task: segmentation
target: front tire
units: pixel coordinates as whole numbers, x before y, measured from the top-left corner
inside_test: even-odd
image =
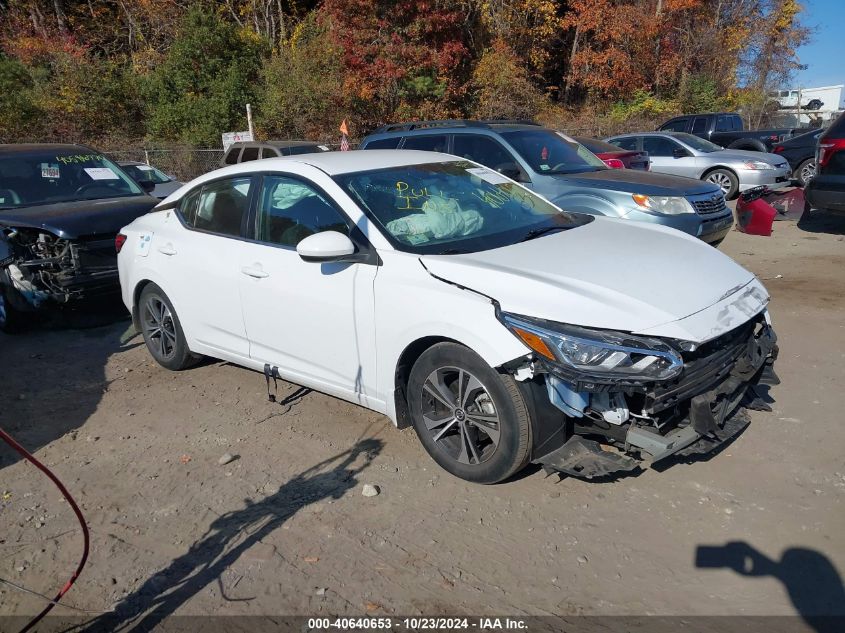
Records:
[[[419,439],[430,456],[445,470],[458,477],[475,483],[490,484],[505,480],[523,468],[529,460],[531,445],[531,423],[528,409],[516,382],[512,377],[499,374],[474,352],[458,344],[445,342],[436,344],[423,353],[412,368],[407,387],[412,422]]]
[[[174,371],[182,370],[192,365],[196,360],[189,348],[178,317],[167,295],[155,283],[150,283],[143,288],[140,295],[138,307],[139,321],[143,338],[150,353],[161,366]]]
[[[9,334],[14,334],[20,332],[23,328],[26,315],[15,307],[10,295],[14,291],[4,284],[0,284],[0,331]]]
[[[714,169],[706,174],[703,178],[704,181],[717,185],[721,189],[725,199],[733,199],[738,193],[739,184],[737,176],[731,171],[727,169]]]

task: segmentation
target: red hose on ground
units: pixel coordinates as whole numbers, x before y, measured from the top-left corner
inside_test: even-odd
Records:
[[[0,437],[25,459],[34,465],[40,470],[54,483],[73,510],[80,524],[83,535],[83,553],[75,571],[71,577],[59,591],[51,602],[22,629],[20,633],[25,633],[33,628],[55,605],[70,588],[79,576],[87,560],[89,549],[89,533],[87,525],[81,511],[72,496],[58,478],[45,466],[0,427]]]

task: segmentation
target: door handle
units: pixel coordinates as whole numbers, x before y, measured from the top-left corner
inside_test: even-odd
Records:
[[[163,254],[169,256],[175,255],[177,252],[171,243],[167,243],[167,244],[158,248],[158,251]]]
[[[246,275],[255,278],[264,278],[269,277],[269,273],[265,272],[260,268],[246,267],[242,267],[241,272]]]

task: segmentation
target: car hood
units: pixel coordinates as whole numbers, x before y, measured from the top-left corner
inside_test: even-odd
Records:
[[[605,189],[656,196],[678,196],[697,195],[718,193],[719,189],[715,185],[695,179],[638,170],[622,169],[608,169],[584,173],[553,176],[562,179],[571,185]]]
[[[703,342],[738,326],[765,309],[769,296],[754,275],[711,246],[672,229],[600,217],[589,224],[502,248],[471,254],[422,256],[421,261],[429,273],[440,279],[483,294],[498,302],[503,311],[586,327],[617,330]]]
[[[752,160],[765,162],[773,165],[779,165],[787,161],[784,157],[776,154],[747,150],[741,150],[728,149],[720,151],[702,154],[706,158],[710,158],[715,162],[720,162],[733,161],[742,162]]]
[[[183,183],[176,181],[169,181],[169,182],[157,184],[152,192],[153,196],[161,200],[165,198],[182,187]]]
[[[113,235],[136,218],[146,213],[159,202],[156,198],[144,195],[117,198],[74,201],[9,209],[0,209],[0,225],[19,228],[29,228],[42,229],[64,239],[75,239],[82,236]]]

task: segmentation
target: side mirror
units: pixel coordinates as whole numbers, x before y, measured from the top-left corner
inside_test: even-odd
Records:
[[[319,263],[343,261],[355,254],[355,245],[347,235],[334,231],[323,231],[305,238],[298,243],[296,249],[300,257],[307,262]]]
[[[146,193],[151,193],[155,189],[156,183],[150,180],[138,180],[137,183]]]
[[[500,165],[496,169],[496,171],[501,174],[518,182],[524,182],[526,180],[522,171],[516,163],[505,163]]]
[[[684,149],[679,147],[673,150],[673,157],[677,159],[680,158],[689,157],[689,153]]]

